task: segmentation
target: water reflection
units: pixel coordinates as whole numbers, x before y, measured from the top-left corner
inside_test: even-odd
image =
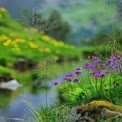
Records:
[[[54,86],[51,85],[51,82],[50,82],[47,87],[39,88],[41,87],[31,86],[33,85],[29,86],[29,85],[25,87],[25,86],[20,87],[20,88],[15,91],[12,92],[12,91],[5,89],[0,89],[0,99],[1,97],[0,104],[0,119],[1,117],[8,118],[22,118],[26,115],[27,111],[28,108],[29,110],[29,107],[27,103],[27,102],[33,105],[33,107],[36,107],[40,105],[40,104],[44,106],[47,105],[49,105],[54,104],[56,96],[56,93],[54,89]],[[0,120],[0,122],[2,122],[2,120]]]

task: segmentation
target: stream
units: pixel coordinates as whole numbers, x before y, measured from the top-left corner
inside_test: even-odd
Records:
[[[29,115],[27,110],[29,110],[33,105],[33,108],[38,107],[40,105],[44,106],[48,105],[49,106],[56,103],[56,98],[57,94],[55,90],[55,86],[53,86],[52,82],[56,80],[58,80],[62,78],[62,76],[60,76],[53,80],[49,81],[48,84],[49,88],[46,93],[46,90],[40,88],[36,88],[31,86],[22,86],[17,89],[18,90],[13,91],[5,89],[0,89],[0,95],[1,99],[0,104],[0,122],[4,122],[3,119],[6,122],[7,119],[12,118],[16,118],[23,119],[27,114],[28,118],[30,115]],[[22,122],[20,121],[11,121],[14,122]]]

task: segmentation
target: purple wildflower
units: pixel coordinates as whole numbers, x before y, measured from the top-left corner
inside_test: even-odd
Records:
[[[105,73],[101,73],[100,76],[100,78],[105,77]]]
[[[82,74],[82,71],[78,70],[74,72],[76,73],[74,74]]]
[[[75,70],[75,74],[82,74],[82,72],[80,68],[78,66]]]
[[[112,62],[111,59],[109,59],[105,62],[107,63],[111,63]]]
[[[74,76],[74,72],[70,72],[65,76],[70,77]]]
[[[88,68],[89,64],[90,63],[84,63],[83,66],[83,68]]]
[[[85,63],[83,66],[84,68],[93,69],[91,70],[95,69],[95,66],[94,65],[89,63]]]
[[[63,79],[66,81],[71,81],[73,80],[69,77],[67,76]]]
[[[113,66],[108,66],[107,68],[111,70],[113,70]]]
[[[60,84],[60,83],[56,81],[51,83],[54,84],[52,85],[56,86]]]
[[[119,65],[114,65],[116,66],[108,66],[107,68],[111,70],[114,70],[119,68]]]
[[[94,70],[95,68],[96,67],[92,64],[89,64],[88,68]]]
[[[116,63],[120,58],[120,56],[115,56],[111,58],[106,61],[108,63]]]
[[[72,81],[75,82],[80,82],[80,79],[78,78],[76,78]]]
[[[119,65],[115,65],[114,67],[113,65],[113,70],[116,69],[120,68],[119,67]]]
[[[93,72],[92,75],[97,78],[99,78],[100,77],[98,73]]]
[[[78,67],[74,70],[81,70],[80,67]]]
[[[97,57],[93,57],[93,59],[92,60],[97,63],[101,60]]]
[[[93,72],[92,75],[97,78],[100,78],[105,77],[105,73],[97,73]]]
[[[120,60],[120,56],[118,55],[116,56],[117,60]]]

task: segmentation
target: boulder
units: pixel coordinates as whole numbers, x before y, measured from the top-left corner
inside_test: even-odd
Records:
[[[19,82],[14,79],[12,80],[11,80],[7,82],[1,82],[0,85],[1,90],[2,89],[6,89],[14,91],[15,90],[19,87],[22,86],[22,85],[18,83]]]
[[[65,117],[64,122],[97,122],[99,120],[101,122],[111,122],[113,121],[118,122],[122,121],[122,106],[115,105],[109,102],[105,101],[93,101],[91,102],[83,105],[79,105],[72,108],[70,114],[66,116],[66,119]]]

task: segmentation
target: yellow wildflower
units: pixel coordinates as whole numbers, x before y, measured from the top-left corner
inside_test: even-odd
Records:
[[[59,45],[58,42],[54,42],[54,46],[58,46]]]
[[[51,51],[50,48],[45,48],[45,52],[50,52]]]
[[[2,36],[1,34],[1,39],[3,40],[7,40],[9,38],[7,36],[3,34]]]
[[[2,44],[5,46],[9,46],[11,42],[10,38],[9,40],[8,40]]]
[[[24,43],[26,41],[24,39],[18,38],[14,41],[21,43]]]
[[[49,41],[50,38],[46,35],[44,36],[43,37],[44,41]]]
[[[32,42],[29,42],[30,49],[31,48],[38,48],[38,46]]]

